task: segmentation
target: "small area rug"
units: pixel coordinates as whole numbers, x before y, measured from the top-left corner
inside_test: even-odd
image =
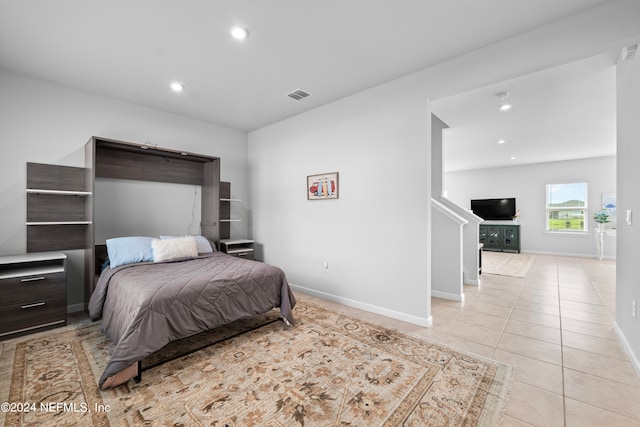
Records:
[[[407,426],[496,426],[501,424],[513,375],[512,368],[498,362],[384,328],[307,303],[298,303],[294,311],[297,325],[289,328],[281,321],[268,323],[279,314],[275,310],[247,324],[236,323],[231,334],[226,327],[206,333],[191,341],[200,343],[220,338],[220,334],[232,335],[223,341],[145,371],[140,384],[132,382],[106,391],[99,391],[97,381],[108,359],[109,342],[100,331],[99,324],[49,332],[30,339],[5,344],[0,361],[0,400],[10,403],[15,410],[0,415],[5,426],[35,425],[42,426],[151,426],[162,425],[185,426]],[[236,335],[235,331],[246,327],[246,332]]]
[[[530,254],[483,251],[482,256],[482,273],[506,276],[517,277],[521,278],[525,277],[535,260],[535,256]]]

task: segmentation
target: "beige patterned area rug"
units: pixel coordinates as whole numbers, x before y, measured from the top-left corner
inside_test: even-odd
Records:
[[[517,277],[521,278],[525,277],[535,260],[535,256],[530,254],[483,251],[482,256],[482,273],[506,276]]]
[[[231,335],[226,340],[144,371],[141,384],[133,382],[101,393],[97,387],[97,381],[108,359],[109,342],[102,334],[98,325],[55,331],[5,347],[0,360],[0,401],[11,404],[0,416],[5,426],[138,426],[305,426],[501,426],[512,378],[512,368],[503,364],[329,311],[308,303],[299,303],[293,311],[298,325],[288,328],[281,320],[260,326],[278,315],[275,311],[249,322],[236,323],[233,327],[207,333],[177,345],[180,351],[193,343],[201,344],[208,340],[217,341],[222,334]]]

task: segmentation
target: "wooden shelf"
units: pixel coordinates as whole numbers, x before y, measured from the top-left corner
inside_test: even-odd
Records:
[[[89,213],[92,193],[86,190],[86,169],[82,168],[47,164],[27,163],[27,215],[26,219],[27,231],[27,252],[33,252],[76,249],[86,249],[86,242],[87,230],[92,224]]]
[[[241,202],[241,199],[231,197],[230,182],[220,182],[220,216],[221,230],[220,251],[233,256],[249,259],[255,259],[254,252],[254,241],[249,239],[231,239],[231,231],[230,226],[232,222],[241,222],[241,219],[235,219],[231,218],[231,202]]]
[[[249,244],[253,244],[255,240],[247,239],[224,239],[220,241],[228,245],[236,245]]]
[[[93,224],[89,221],[46,221],[44,222],[27,222],[26,225],[29,226],[37,226],[58,225],[86,225]]]
[[[231,195],[230,183],[222,181],[220,183],[219,202],[220,220],[220,236],[221,240],[228,240],[231,236],[231,222],[241,222],[241,219],[231,219],[231,203],[233,202],[240,201],[240,199],[232,198]]]
[[[227,249],[227,254],[236,254],[243,253],[252,252],[255,250],[252,248],[229,248],[231,249]]]
[[[220,241],[221,251],[230,255],[250,259],[254,259],[254,241],[249,239],[224,239]]]
[[[0,257],[0,280],[4,279],[64,272],[65,270],[64,262],[66,255],[62,253],[33,253],[26,255],[17,255]]]
[[[91,192],[81,191],[54,190],[38,189],[26,189],[26,192],[30,194],[51,194],[60,195],[83,196],[88,196],[93,194]]]

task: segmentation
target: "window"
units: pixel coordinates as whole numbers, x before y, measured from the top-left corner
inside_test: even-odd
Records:
[[[552,232],[586,232],[588,221],[585,221],[587,210],[587,182],[580,183],[554,184],[546,184],[546,230]]]

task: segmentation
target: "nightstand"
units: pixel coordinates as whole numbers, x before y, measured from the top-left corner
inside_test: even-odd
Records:
[[[0,257],[0,340],[65,325],[67,320],[66,255],[62,253],[46,252],[48,253],[32,253],[21,255]]]
[[[254,259],[254,241],[247,239],[224,239],[220,241],[221,251],[227,254],[248,259]]]

